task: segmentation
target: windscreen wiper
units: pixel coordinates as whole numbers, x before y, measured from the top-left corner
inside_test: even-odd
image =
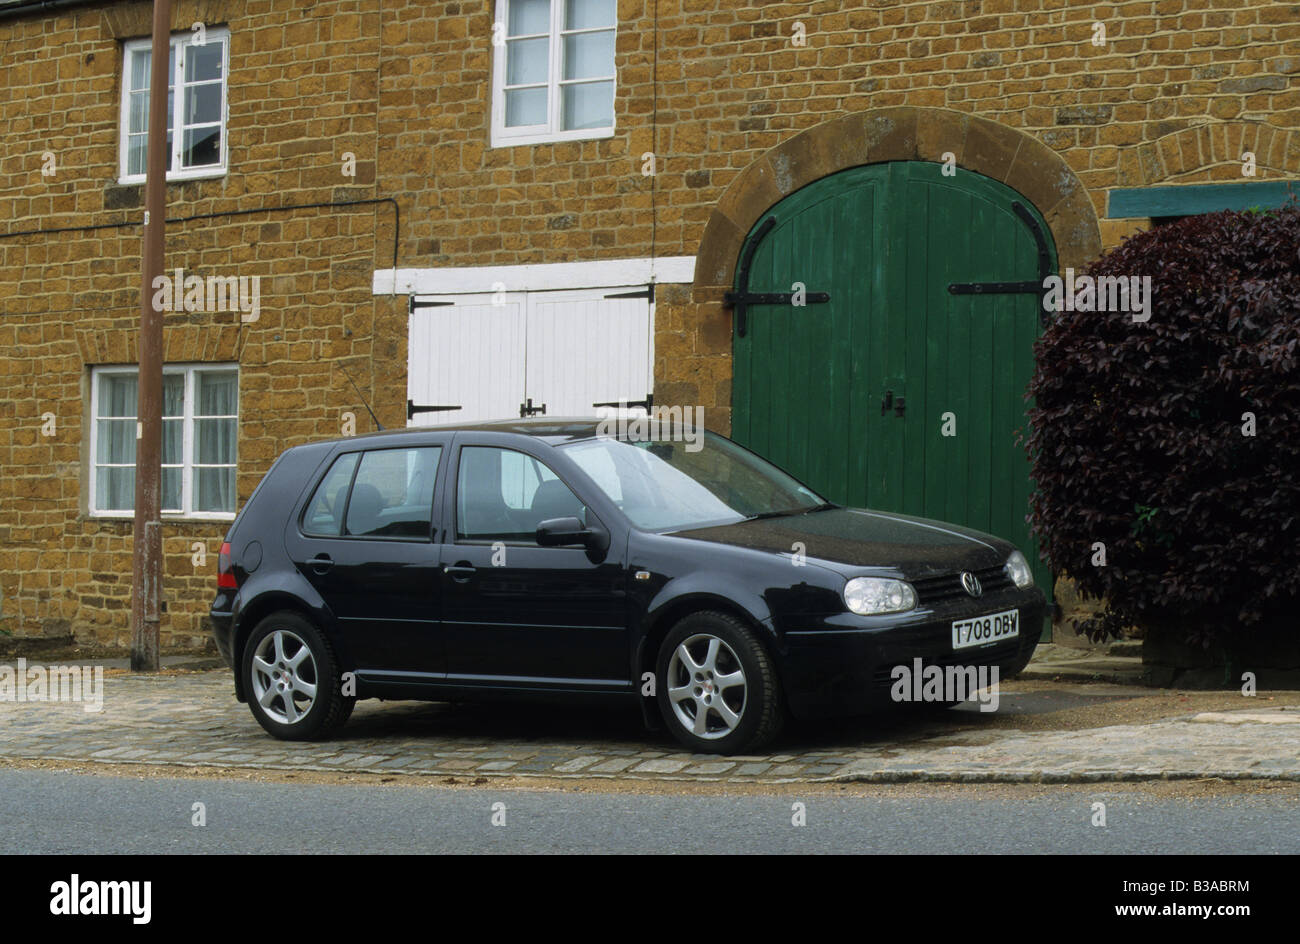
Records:
[[[825,502],[818,505],[806,508],[798,508],[776,511],[765,512],[746,517],[744,520],[748,521],[782,517],[798,515],[837,508],[838,506],[832,503]]]

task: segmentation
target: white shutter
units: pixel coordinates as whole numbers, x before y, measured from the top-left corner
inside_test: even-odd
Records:
[[[628,289],[542,292],[528,293],[526,392],[535,404],[546,403],[548,416],[595,416],[593,403],[620,400],[643,400],[652,390],[652,338],[650,304],[648,298],[609,298],[605,295],[637,290],[633,287]]]
[[[416,405],[460,405],[460,410],[414,414],[407,425],[433,425],[515,417],[524,398],[525,322],[525,297],[521,294],[509,294],[502,305],[493,305],[490,296],[462,296],[453,305],[416,308],[410,318],[408,342],[408,398]]]
[[[416,307],[409,321],[408,352],[408,398],[415,405],[460,405],[460,410],[414,414],[407,425],[433,425],[519,417],[520,406],[530,397],[535,406],[546,405],[546,416],[596,416],[595,402],[644,400],[653,390],[653,330],[651,302],[646,298],[606,298],[610,295],[637,291],[638,285],[624,288],[508,293],[503,304],[493,305],[490,295],[456,296],[452,305]]]

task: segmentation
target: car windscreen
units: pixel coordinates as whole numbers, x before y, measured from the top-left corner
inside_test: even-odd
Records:
[[[637,528],[653,531],[669,531],[731,523],[753,518],[802,513],[824,505],[825,500],[776,467],[722,437],[708,433],[691,441],[641,440],[601,438],[568,444],[561,448],[623,512]]]

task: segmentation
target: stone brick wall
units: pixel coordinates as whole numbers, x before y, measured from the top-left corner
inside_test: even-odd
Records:
[[[618,1],[616,134],[602,140],[496,148],[489,143],[493,2],[178,0],[172,18],[176,30],[198,21],[230,29],[229,172],[222,178],[168,185],[168,216],[191,216],[282,205],[393,197],[401,207],[398,266],[445,267],[697,254],[724,193],[769,151],[826,122],[897,107],[941,109],[996,123],[1059,156],[1086,198],[1070,210],[1109,247],[1147,220],[1104,220],[1106,191],[1113,187],[1240,178],[1239,152],[1254,149],[1262,180],[1292,175],[1300,165],[1299,5],[1251,0],[1148,0],[1109,4],[1019,1],[743,3],[725,0],[657,0]],[[132,227],[0,239],[0,631],[22,636],[75,634],[83,641],[122,646],[126,641],[131,523],[90,518],[85,506],[89,366],[133,361],[138,302],[139,230]],[[262,277],[262,314],[256,324],[183,313],[167,318],[168,359],[240,363],[239,495],[242,502],[277,453],[291,444],[338,433],[347,410],[364,432],[370,421],[339,367],[346,368],[387,424],[401,425],[405,395],[405,299],[372,296],[371,273],[393,266],[393,207],[381,204],[219,217],[169,226],[167,266]],[[0,22],[1,232],[138,221],[142,188],[116,184],[123,40],[149,34],[148,2],[91,5]],[[703,405],[714,428],[730,428],[730,317],[719,301],[724,281],[697,275],[696,285],[661,287],[656,306],[656,394],[659,401]],[[201,644],[223,524],[177,522],[166,525],[165,647]],[[190,562],[194,540],[209,549],[205,569]],[[57,157],[55,178],[39,174],[45,151]],[[644,152],[656,153],[657,176],[641,174]],[[341,174],[344,151],[356,154],[356,176]],[[45,413],[56,416],[56,435],[40,432]],[[1105,26],[1106,45],[1091,45],[1097,21]],[[806,45],[791,41],[801,23]]]
[[[1300,90],[1292,79],[1299,71],[1300,5],[1253,2],[1186,3],[1182,0],[1105,4],[1008,1],[743,4],[701,0],[659,2],[657,25],[648,2],[619,2],[617,134],[606,140],[495,149],[488,147],[492,4],[410,4],[385,13],[385,46],[400,54],[380,78],[380,139],[394,148],[379,164],[381,190],[407,193],[414,203],[405,265],[507,264],[618,256],[695,254],[720,196],[744,169],[790,137],[833,119],[895,106],[943,108],[1001,123],[1059,153],[1085,188],[1096,217],[1103,217],[1109,187],[1241,179],[1240,152],[1255,150],[1261,179],[1292,175],[1300,166]],[[689,297],[661,293],[656,312],[656,388],[661,401],[702,404],[718,429],[729,430],[730,324],[715,287]],[[1148,221],[1099,219],[1102,244],[1109,247]],[[641,175],[642,153],[658,155],[654,180]],[[1105,26],[1105,45],[1093,46],[1095,23]],[[802,24],[806,45],[794,45],[795,25]]]
[[[405,375],[404,301],[372,296],[372,272],[392,264],[394,214],[387,204],[219,215],[230,211],[373,198],[379,20],[370,3],[330,3],[327,17],[303,17],[299,4],[178,2],[172,20],[178,30],[196,21],[230,26],[229,174],[167,186],[169,218],[216,214],[215,218],[168,224],[166,271],[260,277],[261,316],[247,324],[235,313],[170,313],[165,320],[166,361],[239,363],[238,497],[242,504],[279,452],[296,443],[340,434],[345,412],[354,413],[359,433],[372,427],[341,366],[391,422],[398,423],[406,391],[389,379]],[[122,41],[149,34],[149,3],[82,7],[56,16],[0,22],[0,127],[6,130],[0,163],[0,210],[5,232],[132,222],[128,227],[0,239],[0,543],[0,630],[18,637],[74,635],[80,643],[116,648],[129,643],[132,521],[88,515],[89,367],[136,361],[143,187],[117,185]],[[224,522],[166,521],[163,648],[203,646]],[[341,154],[350,149],[357,155],[356,177],[342,176]],[[39,173],[46,150],[55,155],[54,178]],[[47,413],[54,416],[54,435],[43,433]]]

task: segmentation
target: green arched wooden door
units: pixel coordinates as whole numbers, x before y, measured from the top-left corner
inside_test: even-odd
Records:
[[[737,293],[808,293],[803,307],[784,299],[738,305],[734,330],[733,437],[839,502],[955,522],[1004,537],[1020,546],[1035,568],[1036,581],[1051,596],[1051,581],[1028,531],[1029,465],[1016,436],[1025,428],[1025,391],[1033,370],[1033,343],[1040,330],[1041,301],[1031,288],[1057,266],[1049,229],[1028,200],[999,182],[964,170],[945,177],[936,163],[896,162],[851,168],[799,189],[764,214],[746,241],[737,270]]]

